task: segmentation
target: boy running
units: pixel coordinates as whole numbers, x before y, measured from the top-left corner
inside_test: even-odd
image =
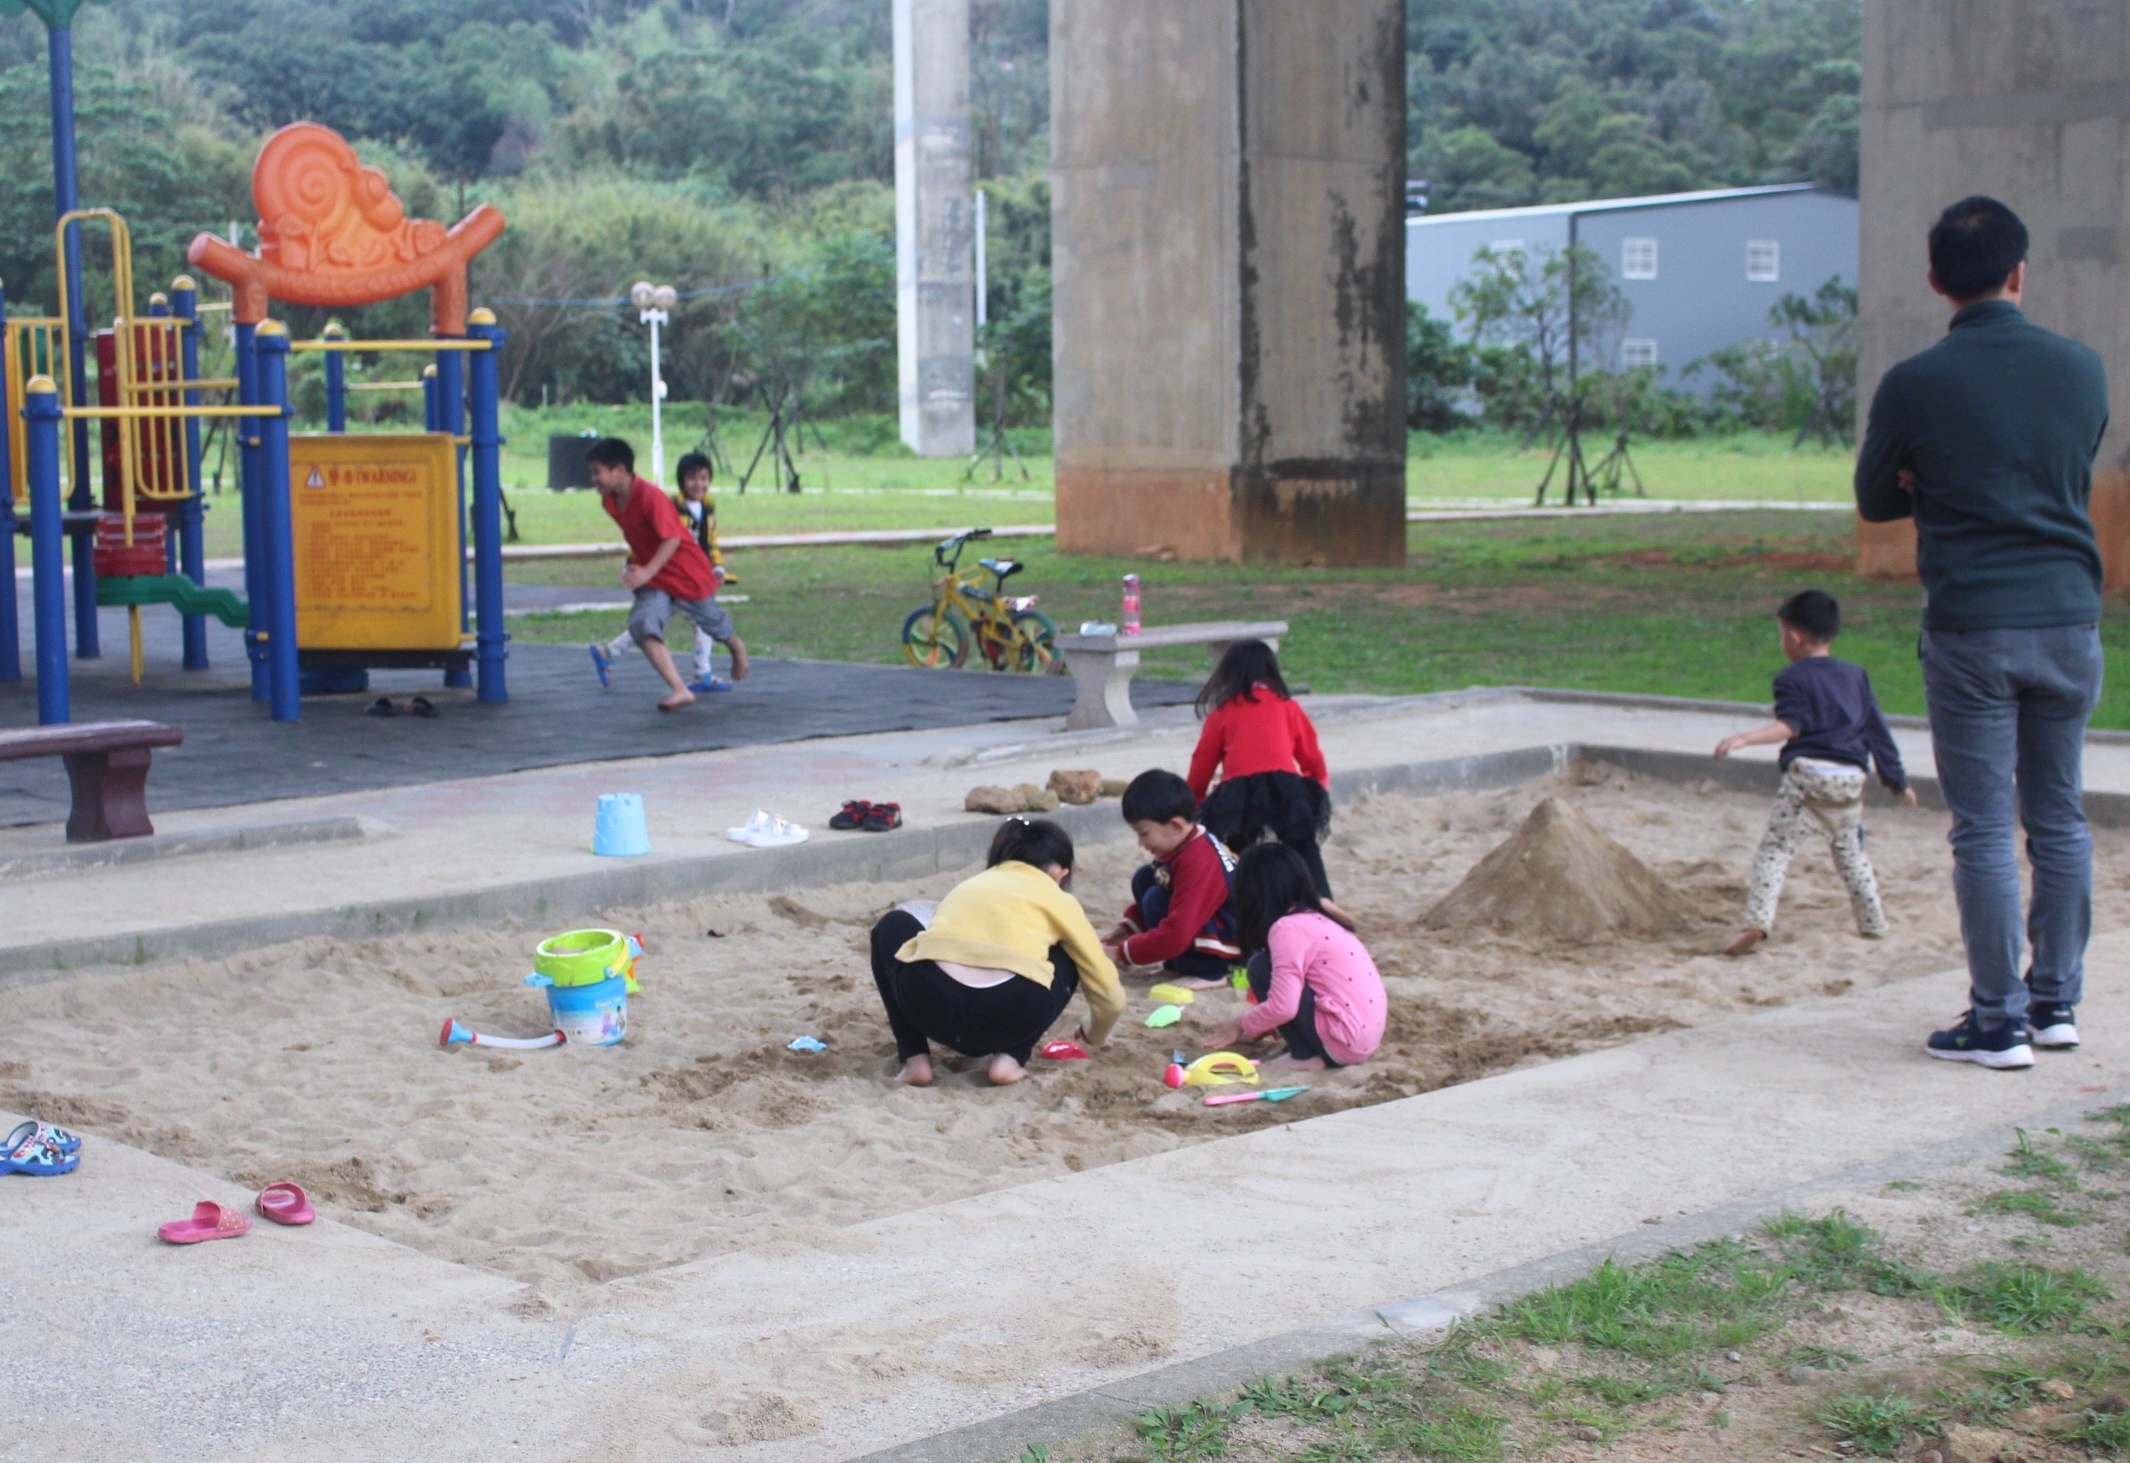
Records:
[[[706,455],[692,451],[680,458],[677,473],[681,486],[672,503],[710,561],[717,590],[738,582],[738,576],[726,570],[717,539],[716,508],[708,494],[714,477],[711,461]],[[687,688],[695,694],[733,690],[733,682],[715,676],[712,666],[712,638],[705,634],[696,635],[694,650],[694,676]],[[633,632],[626,628],[604,645],[594,643],[589,650],[603,687],[611,687],[611,667],[633,643]],[[743,674],[744,646],[735,657],[735,681]]]
[[[633,448],[616,437],[597,441],[585,454],[604,509],[618,523],[629,546],[629,560],[622,570],[622,582],[635,593],[627,631],[671,691],[658,705],[661,711],[674,711],[693,703],[696,694],[680,679],[663,638],[666,624],[676,609],[696,627],[699,646],[713,640],[726,644],[732,653],[734,681],[745,678],[748,668],[745,646],[736,636],[729,616],[714,600],[718,580],[707,556],[683,523],[674,505],[656,486],[635,475]],[[593,645],[591,654],[606,680],[604,646]]]
[[[1743,927],[1724,952],[1740,956],[1767,938],[1790,861],[1809,833],[1816,830],[1828,840],[1838,869],[1848,889],[1860,935],[1881,938],[1887,929],[1873,870],[1862,842],[1862,804],[1869,764],[1875,760],[1881,781],[1911,806],[1917,801],[1865,673],[1860,667],[1832,656],[1829,649],[1841,626],[1838,602],[1823,591],[1807,590],[1790,597],[1777,610],[1782,649],[1791,664],[1773,679],[1775,720],[1753,731],[1725,737],[1713,752],[1719,759],[1744,746],[1784,742],[1779,758],[1783,776],[1750,879]]]

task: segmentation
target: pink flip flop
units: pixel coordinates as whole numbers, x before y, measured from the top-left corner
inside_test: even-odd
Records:
[[[302,1225],[314,1222],[315,1214],[304,1191],[297,1183],[283,1181],[271,1184],[261,1191],[256,1202],[257,1212],[270,1220],[283,1225]]]
[[[251,1228],[250,1219],[213,1201],[198,1201],[190,1219],[165,1222],[158,1227],[158,1234],[161,1239],[172,1244],[189,1244],[244,1235]]]

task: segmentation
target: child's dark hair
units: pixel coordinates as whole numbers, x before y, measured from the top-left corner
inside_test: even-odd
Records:
[[[1840,609],[1837,599],[1823,591],[1806,589],[1784,600],[1777,612],[1779,622],[1822,644],[1831,643],[1840,631]]]
[[[1185,779],[1166,769],[1151,769],[1140,774],[1129,783],[1122,797],[1122,817],[1128,823],[1148,822],[1165,823],[1175,819],[1195,820],[1198,800]]]
[[[1283,699],[1292,699],[1280,671],[1275,651],[1261,639],[1244,639],[1230,644],[1196,699],[1195,708],[1200,717],[1238,697],[1255,700],[1254,687],[1261,683]]]
[[[1348,922],[1324,908],[1307,864],[1295,850],[1279,842],[1260,842],[1244,850],[1239,857],[1234,878],[1234,897],[1237,914],[1239,945],[1246,955],[1266,949],[1270,927],[1284,916],[1299,912],[1316,912],[1349,927]]]
[[[714,480],[714,467],[710,457],[700,452],[691,451],[680,458],[676,468],[676,482],[684,484],[691,474],[700,472]]]
[[[1070,870],[1074,867],[1074,846],[1068,833],[1052,820],[1014,817],[1001,824],[992,842],[986,861],[988,868],[1009,861],[1019,861],[1038,868],[1057,866]]]
[[[628,469],[633,471],[635,463],[633,448],[624,440],[612,437],[597,440],[585,451],[585,460],[591,464]]]

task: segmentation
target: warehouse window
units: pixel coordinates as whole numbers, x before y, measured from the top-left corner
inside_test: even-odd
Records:
[[[1626,338],[1621,341],[1621,367],[1627,369],[1655,367],[1659,364],[1658,343],[1654,338]]]
[[[1778,282],[1780,278],[1780,245],[1778,241],[1766,240],[1749,240],[1746,246],[1746,276],[1750,282]]]
[[[1655,280],[1658,276],[1658,247],[1656,238],[1639,237],[1622,239],[1621,248],[1621,273],[1623,278],[1633,280]]]

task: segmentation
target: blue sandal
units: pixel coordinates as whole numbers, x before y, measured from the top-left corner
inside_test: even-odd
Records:
[[[73,1172],[80,1164],[80,1152],[59,1147],[61,1138],[72,1140],[78,1151],[79,1139],[42,1123],[29,1122],[20,1126],[10,1136],[4,1156],[0,1156],[0,1173],[19,1174],[34,1177],[58,1176]]]
[[[61,1152],[70,1153],[78,1151],[82,1145],[82,1139],[68,1130],[33,1119],[18,1126],[0,1146],[0,1153],[10,1153],[34,1134],[44,1136]]]

